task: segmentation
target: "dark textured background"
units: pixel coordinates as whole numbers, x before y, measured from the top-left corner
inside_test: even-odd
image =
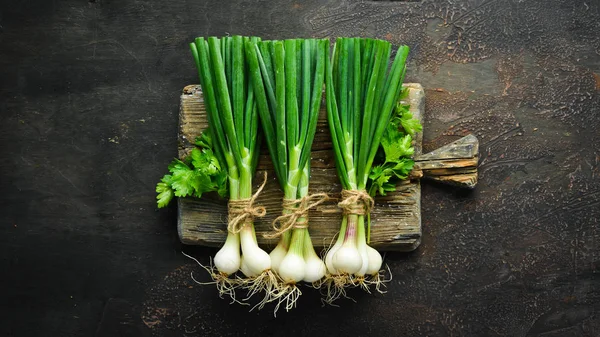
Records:
[[[120,336],[351,335],[366,336],[600,336],[600,171],[600,2],[596,0],[425,0],[421,2],[321,1],[270,1],[0,0],[0,336]],[[358,303],[342,301],[339,308],[321,307],[317,293],[307,290],[292,313],[252,312],[219,299],[212,287],[192,286],[188,274],[199,269],[181,254],[182,250],[206,261],[213,250],[180,246],[175,229],[175,209],[156,210],[153,187],[175,154],[179,95],[184,85],[198,82],[186,44],[198,35],[221,35],[229,33],[278,38],[301,36],[334,37],[340,35],[373,36],[412,46],[409,81],[421,82],[427,88],[425,150],[430,150],[472,132],[481,140],[480,183],[475,191],[467,192],[429,183],[423,185],[423,245],[414,253],[386,255],[394,276],[384,297],[353,293]]]

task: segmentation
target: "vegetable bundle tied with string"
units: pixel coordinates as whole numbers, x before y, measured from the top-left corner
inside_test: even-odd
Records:
[[[214,268],[208,268],[220,293],[230,295],[235,302],[235,288],[246,288],[251,296],[264,290],[264,298],[256,305],[260,308],[272,301],[291,309],[301,293],[296,284],[305,281],[317,287],[325,286],[328,303],[343,295],[347,286],[360,286],[368,291],[370,285],[380,288],[382,256],[367,244],[370,231],[370,212],[374,205],[373,196],[396,190],[394,180],[407,178],[413,164],[412,136],[422,127],[410,114],[406,105],[397,103],[401,95],[408,47],[399,47],[392,67],[387,71],[392,45],[382,40],[350,38],[337,38],[330,60],[328,39],[304,39],[273,41],[262,41],[258,38],[234,36],[222,38],[198,38],[190,45],[199,75],[209,127],[196,140],[196,147],[182,160],[175,159],[169,166],[170,174],[165,175],[156,188],[158,207],[165,207],[173,197],[201,196],[206,192],[216,191],[223,197],[229,195],[227,237],[223,246],[214,257]],[[338,204],[343,212],[340,234],[322,261],[314,250],[308,230],[308,210],[327,200],[326,194],[309,194],[310,158],[322,97],[324,83],[326,87],[327,118],[329,123],[337,172],[343,188],[342,199]],[[253,193],[253,179],[257,165],[261,139],[265,140],[272,159],[273,168],[283,192],[283,211],[273,224],[274,231],[266,236],[281,237],[274,250],[269,255],[257,245],[254,219],[265,215],[266,210],[254,202],[267,180]],[[246,278],[230,277],[240,270]]]
[[[304,281],[312,283],[321,279],[325,274],[325,265],[314,250],[308,231],[308,209],[316,206],[328,199],[325,194],[308,195],[310,168],[310,153],[315,134],[320,107],[325,75],[325,66],[329,51],[329,41],[313,39],[295,39],[282,41],[266,41],[258,42],[250,41],[246,49],[250,66],[254,89],[263,132],[272,160],[275,171],[284,194],[282,215],[275,220],[274,225],[275,232],[267,236],[274,237],[280,236],[280,241],[271,253],[272,269],[276,271],[283,281],[278,304],[285,301],[288,311],[294,304],[301,291],[296,286],[297,282]]]
[[[399,47],[391,67],[388,72],[388,64],[391,54],[391,43],[381,40],[350,38],[337,38],[331,60],[327,63],[326,76],[326,95],[327,115],[330,128],[337,171],[343,188],[342,199],[338,205],[344,211],[339,236],[326,255],[325,261],[329,275],[328,289],[329,301],[344,293],[343,287],[350,285],[359,285],[367,290],[370,284],[380,285],[379,271],[382,265],[382,256],[366,243],[369,229],[365,228],[365,221],[374,205],[373,195],[377,192],[386,192],[373,185],[384,185],[390,191],[389,179],[394,175],[405,179],[412,168],[412,161],[397,157],[379,166],[373,166],[381,144],[388,130],[393,113],[402,91],[402,84],[406,69],[405,63],[409,49],[405,46]],[[388,169],[385,177],[373,175],[384,168]]]
[[[245,44],[251,41],[258,42],[258,38],[235,36],[222,38],[210,37],[208,39],[198,38],[190,45],[197,67],[204,98],[213,150],[216,157],[227,173],[229,193],[228,210],[228,234],[223,246],[214,257],[214,265],[218,272],[212,274],[221,291],[233,295],[233,288],[241,283],[230,280],[228,276],[240,270],[248,277],[242,284],[254,291],[266,290],[268,294],[275,283],[269,255],[258,246],[253,223],[254,218],[265,215],[265,208],[253,204],[264,183],[253,195],[252,182],[259,155],[257,106],[248,72],[248,63],[246,59]]]

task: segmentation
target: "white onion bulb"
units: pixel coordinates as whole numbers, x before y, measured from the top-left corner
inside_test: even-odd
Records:
[[[239,270],[241,262],[239,243],[239,235],[237,234],[229,233],[227,237],[226,241],[222,248],[218,251],[214,258],[214,263],[217,270],[228,275],[233,274]]]
[[[276,272],[279,273],[279,267],[281,263],[285,257],[287,253],[287,249],[284,246],[280,241],[277,246],[273,249],[269,255],[270,255],[271,263],[271,269]]]
[[[254,239],[254,234],[251,228],[247,229],[245,228],[240,234],[242,252],[245,258],[245,263],[248,268],[248,272],[254,274],[261,274],[262,272],[271,268],[271,263],[270,256],[265,251],[260,248]]]
[[[308,256],[305,261],[306,265],[305,269],[305,273],[303,281],[311,283],[319,280],[325,276],[327,269],[325,264],[313,250],[312,254],[308,254]]]
[[[341,248],[337,250],[333,256],[332,263],[334,268],[341,273],[354,274],[360,270],[362,266],[362,258],[358,250],[353,243],[344,243]]]
[[[288,251],[288,252],[279,267],[279,275],[285,282],[290,283],[295,283],[300,281],[304,278],[305,270],[305,262],[303,257],[295,253]]]
[[[367,249],[367,253],[369,260],[368,267],[366,271],[366,274],[371,275],[377,274],[380,270],[382,266],[383,260],[381,254],[375,249],[367,245],[366,247]]]

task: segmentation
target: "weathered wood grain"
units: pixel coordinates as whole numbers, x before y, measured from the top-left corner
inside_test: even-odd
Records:
[[[426,154],[415,156],[415,166],[411,176],[415,177],[422,177],[461,187],[473,188],[476,186],[478,178],[477,168],[479,156],[478,154],[479,148],[478,139],[473,135],[468,135],[456,141],[446,145]]]
[[[375,198],[376,205],[372,213],[371,245],[381,250],[408,251],[414,250],[419,244],[421,236],[420,191],[420,184],[418,180],[401,182],[396,192],[384,197]],[[220,198],[215,194],[205,194],[202,199],[190,198],[179,198],[178,203],[178,233],[182,243],[193,245],[220,246],[226,237],[227,207],[226,200]],[[323,104],[317,128],[311,160],[310,193],[325,192],[338,199],[341,188],[335,169],[324,105]],[[179,156],[183,158],[193,147],[193,141],[207,125],[200,86],[191,85],[184,88],[181,98],[179,142]],[[267,171],[268,181],[256,203],[267,207],[268,213],[265,217],[254,221],[259,243],[265,245],[274,245],[277,241],[265,239],[262,235],[270,230],[270,224],[281,212],[281,201],[283,194],[275,177],[267,150],[263,148],[254,183],[256,188],[262,182],[263,172]],[[318,247],[328,246],[338,231],[342,213],[337,209],[335,200],[310,211],[310,233],[314,244]],[[424,93],[421,84],[404,84],[410,89],[407,101],[415,118],[422,119],[421,109]],[[422,136],[420,132],[415,138],[415,153],[421,154]]]

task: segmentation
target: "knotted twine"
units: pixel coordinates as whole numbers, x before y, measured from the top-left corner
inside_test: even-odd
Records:
[[[264,177],[264,181],[250,199],[229,200],[228,205],[228,231],[235,234],[239,233],[246,225],[254,223],[254,217],[262,217],[266,215],[266,208],[263,206],[254,206],[253,204],[267,183],[267,174],[265,171]]]
[[[329,196],[325,193],[317,193],[302,197],[301,199],[283,199],[282,206],[285,214],[283,214],[274,220],[272,226],[274,230],[272,233],[263,234],[265,238],[275,238],[292,229],[308,228],[308,211],[326,201],[329,200]]]
[[[338,203],[338,207],[342,209],[344,215],[354,214],[357,215],[364,215],[370,213],[374,206],[374,200],[366,191],[360,190],[342,190],[341,196],[343,200]]]

